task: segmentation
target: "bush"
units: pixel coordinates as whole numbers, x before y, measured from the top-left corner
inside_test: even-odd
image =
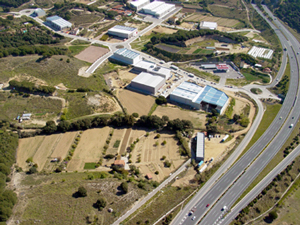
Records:
[[[31,174],[33,174],[37,172],[37,168],[33,166],[29,169],[28,173]]]
[[[139,116],[139,114],[137,113],[133,113],[132,115],[133,117],[138,118]]]
[[[104,157],[106,159],[112,159],[116,156],[112,154],[109,154]]]
[[[278,216],[276,211],[272,211],[269,213],[269,217],[272,221],[273,220],[277,219]]]
[[[95,207],[96,208],[101,211],[102,209],[106,207],[106,203],[107,204],[105,199],[103,198],[99,198],[101,199],[98,199],[94,205]]]
[[[167,103],[167,99],[163,96],[160,96],[155,100],[156,104],[160,105],[165,104]]]
[[[166,158],[166,156],[162,156],[161,160],[165,160]]]
[[[164,166],[169,168],[170,166],[171,168],[171,163],[167,160],[164,162]]]
[[[121,187],[124,192],[127,193],[128,193],[128,183],[125,181],[121,183]]]
[[[165,144],[167,143],[165,139],[162,143],[162,145],[167,145]]]
[[[159,171],[155,171],[155,174],[158,175],[159,173]]]
[[[87,190],[82,186],[81,185],[78,189],[78,193],[79,197],[86,197],[87,195]]]
[[[154,137],[156,138],[160,138],[160,136],[162,135],[158,134]]]

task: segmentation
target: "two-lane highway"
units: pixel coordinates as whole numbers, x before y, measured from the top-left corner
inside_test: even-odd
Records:
[[[196,212],[191,216],[184,215],[178,224],[196,224],[207,212],[207,214],[201,222],[201,224],[211,225],[217,223],[222,214],[221,210],[225,204],[229,208],[243,192],[253,180],[267,164],[279,150],[291,133],[292,131],[291,124],[295,124],[298,119],[300,110],[300,101],[297,100],[299,81],[299,72],[297,59],[293,49],[289,44],[289,40],[284,37],[290,35],[284,34],[271,23],[269,23],[270,25],[278,36],[283,46],[287,46],[287,50],[289,57],[292,74],[288,93],[281,109],[272,123],[266,131],[261,137],[238,162],[233,165],[230,169],[196,204]],[[267,145],[267,147],[263,153],[258,157],[261,152]],[[211,210],[207,210],[216,202],[217,202]],[[259,158],[249,167],[253,160],[257,158]],[[269,143],[273,138],[273,142]],[[225,192],[228,188],[230,189],[226,192]]]

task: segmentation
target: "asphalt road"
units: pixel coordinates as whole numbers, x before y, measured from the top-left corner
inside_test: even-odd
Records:
[[[225,204],[229,208],[263,169],[273,157],[284,143],[292,131],[292,128],[289,128],[290,124],[294,123],[298,120],[300,107],[300,103],[296,97],[298,93],[299,76],[298,63],[294,52],[285,37],[292,34],[287,34],[288,31],[283,30],[285,36],[274,25],[270,23],[275,32],[278,36],[283,46],[287,46],[287,51],[290,58],[290,63],[292,74],[290,84],[289,91],[281,109],[272,123],[266,131],[256,143],[248,150],[246,154],[225,173],[217,182],[214,186],[210,188],[202,198],[194,198],[191,200],[190,209],[186,208],[173,224],[195,224],[204,216],[205,216],[200,224],[205,224],[209,225],[216,224],[222,214],[221,210]],[[196,216],[196,220],[191,220],[192,216],[187,216],[187,210],[192,209],[191,205],[196,207],[196,211],[193,216]],[[256,161],[248,168],[247,168],[251,163],[261,152],[267,145],[266,149]],[[297,46],[300,44],[294,41],[293,46]],[[217,202],[212,209],[208,211],[215,202]],[[273,138],[273,140],[269,146],[268,144]],[[224,195],[224,193],[229,187],[229,189]],[[207,203],[211,206],[206,207]],[[292,108],[292,114],[289,113]],[[293,40],[288,40],[292,42]],[[237,181],[236,179],[240,177]]]

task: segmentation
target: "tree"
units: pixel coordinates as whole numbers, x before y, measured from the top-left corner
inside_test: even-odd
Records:
[[[272,221],[276,219],[277,219],[278,216],[276,211],[272,211],[269,213],[269,217]]]
[[[249,118],[245,117],[243,117],[240,122],[240,125],[244,127],[247,127],[249,123],[250,123]]]
[[[121,187],[124,192],[127,193],[128,193],[128,183],[125,181],[121,183]]]
[[[105,199],[103,198],[101,198],[97,200],[95,204],[95,208],[96,208],[101,211],[102,209],[106,207],[106,203],[107,204]]]
[[[156,104],[160,105],[165,104],[167,103],[167,99],[163,96],[160,96],[155,100]]]
[[[37,168],[34,166],[33,166],[29,169],[28,173],[31,174],[33,174],[37,172]]]
[[[0,172],[1,172],[6,175],[6,176],[10,174],[10,168],[5,165],[4,163],[0,163]]]
[[[47,120],[46,125],[47,126],[43,127],[43,131],[48,134],[51,134],[57,131],[57,127],[54,121],[48,121]]]
[[[170,166],[171,168],[171,163],[167,160],[164,162],[164,166],[169,168]]]
[[[63,120],[64,121],[60,121],[60,123],[59,123],[57,128],[58,128],[59,131],[65,132],[69,130],[70,128],[70,122]]]
[[[82,186],[81,185],[78,189],[78,193],[79,197],[86,197],[87,195],[87,190]]]
[[[132,113],[132,116],[136,118],[140,117],[139,116],[139,114],[137,113]]]
[[[233,118],[233,122],[234,120],[235,122],[239,120],[240,119],[240,115],[234,114]]]
[[[162,143],[162,145],[167,145],[165,144],[167,143],[165,139]]]

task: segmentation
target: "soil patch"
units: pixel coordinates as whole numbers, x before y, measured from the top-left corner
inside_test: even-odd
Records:
[[[96,60],[104,55],[109,52],[109,49],[95,46],[90,46],[84,50],[77,55],[75,57],[81,60],[92,63],[96,61]]]
[[[68,132],[63,134],[55,149],[51,155],[51,158],[59,158],[64,159],[67,155],[69,148],[70,150],[71,145],[73,142],[78,133],[79,132]]]

